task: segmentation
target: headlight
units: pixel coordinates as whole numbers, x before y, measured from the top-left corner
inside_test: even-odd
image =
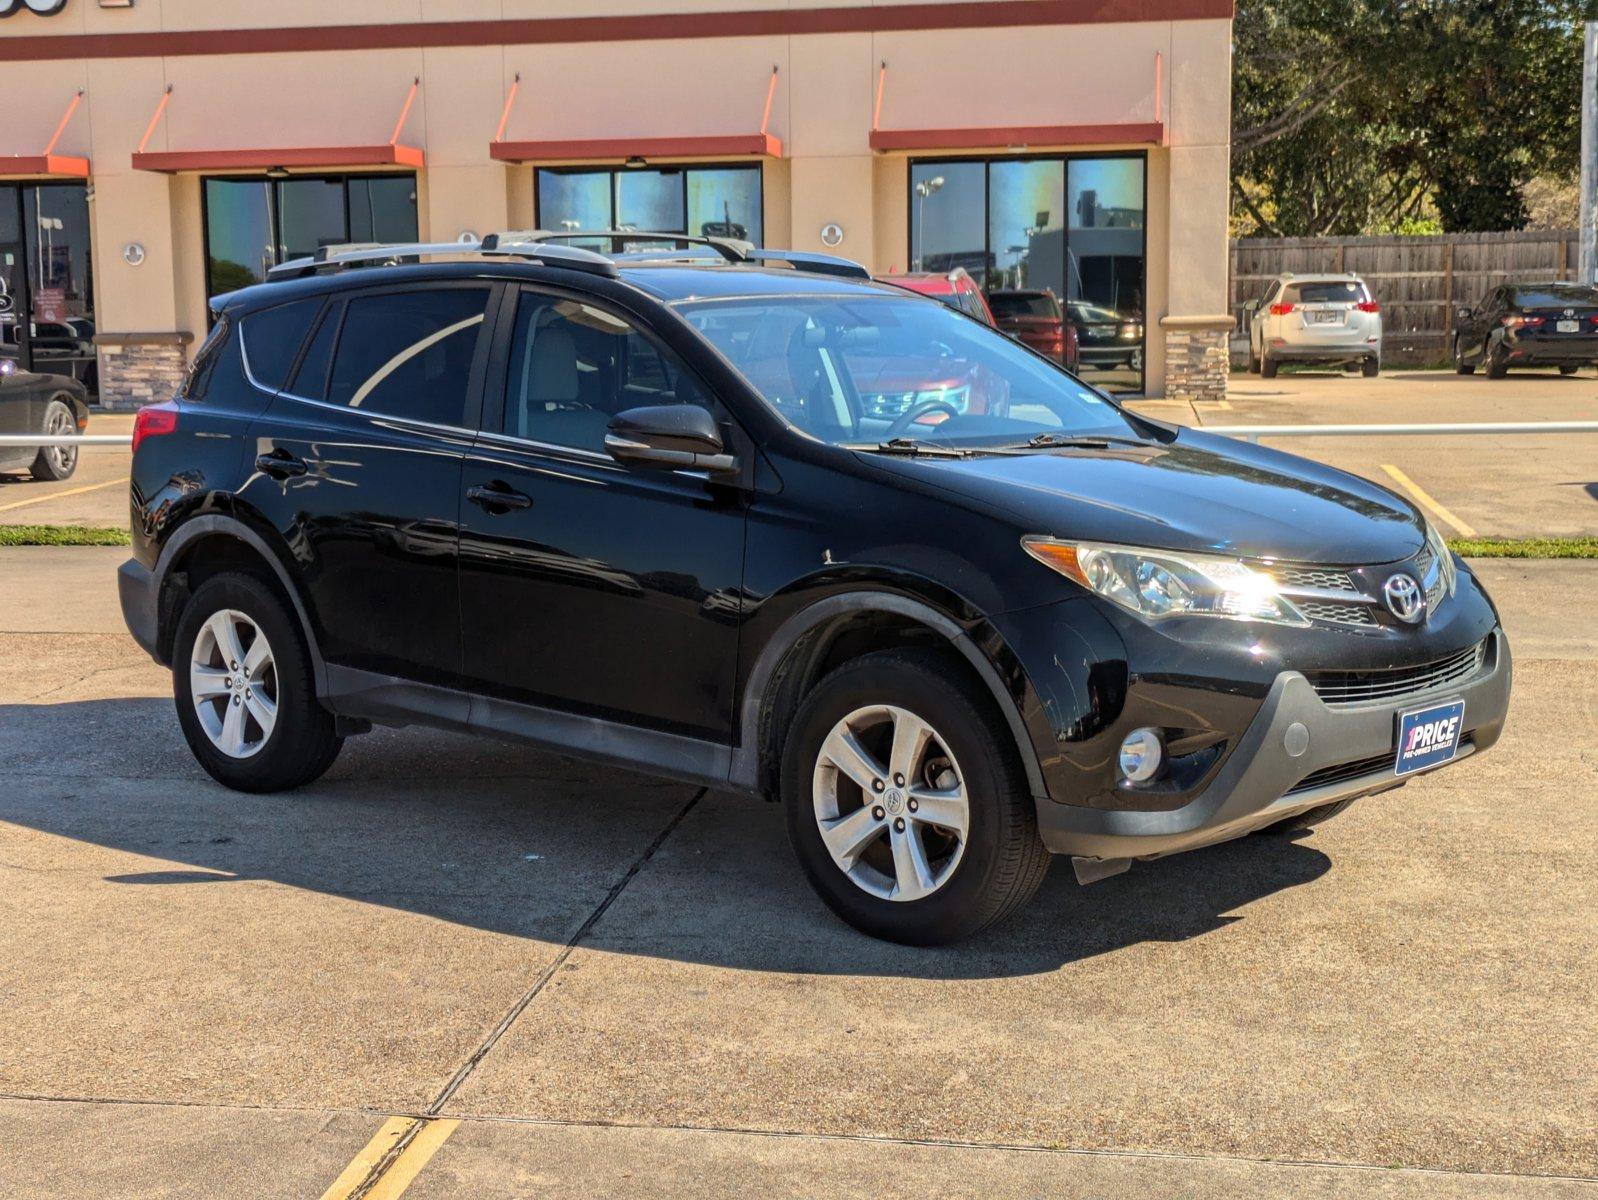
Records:
[[[968,412],[970,389],[969,384],[957,387],[925,390],[916,393],[911,407],[917,407],[925,403],[939,401],[949,404],[952,408],[961,413]]]
[[[1300,627],[1310,624],[1294,605],[1280,594],[1273,578],[1236,558],[1083,542],[1066,542],[1042,536],[1023,537],[1023,548],[1038,561],[1147,620],[1178,616],[1203,616],[1267,622]]]
[[[1453,556],[1440,532],[1427,520],[1426,525],[1426,544],[1433,556],[1439,572],[1436,582],[1440,582],[1446,596],[1452,596],[1456,590],[1457,578],[1457,569]],[[1434,580],[1429,577],[1421,582],[1429,599],[1433,598]]]

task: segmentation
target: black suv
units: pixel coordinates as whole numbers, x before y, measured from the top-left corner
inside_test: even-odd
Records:
[[[490,236],[479,247],[416,246],[322,254],[214,303],[215,325],[177,399],[139,414],[132,468],[133,559],[120,572],[122,603],[133,636],[173,672],[178,720],[203,768],[229,787],[262,792],[310,783],[369,726],[417,723],[521,737],[558,751],[783,803],[796,856],[827,905],[863,931],[911,943],[943,943],[1019,908],[1040,883],[1052,852],[1071,856],[1084,883],[1149,859],[1269,828],[1298,830],[1498,739],[1509,699],[1510,652],[1488,596],[1412,505],[1373,483],[1308,461],[1139,416],[991,328],[837,259],[757,250],[729,240],[585,233],[607,256],[538,234]],[[868,416],[860,400],[885,342],[920,345],[930,379],[952,358],[983,375],[981,412],[932,392],[893,415]]]

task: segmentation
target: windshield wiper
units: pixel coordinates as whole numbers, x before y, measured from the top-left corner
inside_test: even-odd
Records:
[[[1107,436],[1097,435],[1065,435],[1049,432],[1044,432],[1035,435],[1026,442],[1027,447],[1035,449],[1062,447],[1083,448],[1108,448],[1113,440],[1130,440],[1128,439],[1113,439]]]
[[[851,450],[915,456],[919,455],[924,456],[962,458],[971,457],[975,450],[924,443],[910,437],[898,437],[872,445],[864,444],[849,445],[846,448]]]

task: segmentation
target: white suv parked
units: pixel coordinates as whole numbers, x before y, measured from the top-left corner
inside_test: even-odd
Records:
[[[1364,281],[1354,274],[1300,275],[1285,273],[1274,279],[1260,299],[1249,301],[1245,308],[1249,321],[1249,370],[1272,379],[1283,361],[1337,363],[1351,368],[1357,363],[1367,378],[1379,374],[1382,334],[1380,310]]]

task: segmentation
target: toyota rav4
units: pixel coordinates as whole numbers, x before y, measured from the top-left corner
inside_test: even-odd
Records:
[[[1510,650],[1485,590],[1411,504],[1374,483],[1300,458],[1140,416],[992,328],[841,261],[711,238],[584,233],[605,255],[541,233],[492,235],[480,244],[330,249],[213,303],[214,326],[176,398],[138,414],[131,482],[133,556],[119,574],[123,610],[134,637],[172,672],[178,722],[201,766],[227,787],[265,792],[308,784],[371,725],[421,724],[518,737],[560,752],[781,803],[798,862],[831,909],[869,934],[924,945],[968,935],[1018,908],[1038,887],[1052,853],[1070,856],[1083,883],[1153,859],[1262,830],[1299,830],[1497,741],[1510,697]],[[929,393],[890,409],[866,400],[888,348],[923,358],[926,377],[981,376],[981,407]]]

